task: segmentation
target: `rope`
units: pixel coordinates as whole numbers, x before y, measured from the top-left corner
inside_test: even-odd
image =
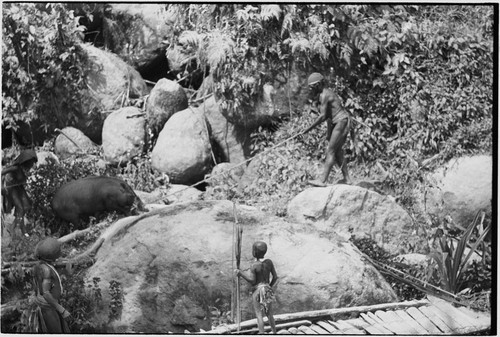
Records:
[[[167,193],[166,196],[171,196],[201,184],[205,182],[207,182],[216,177],[221,176],[232,170],[245,164],[255,158],[273,150],[278,147],[293,139],[302,134],[303,133],[299,133],[295,135],[290,137],[268,149],[265,150],[257,154],[253,157],[249,158],[218,174],[214,175],[212,175],[204,179],[186,187],[171,193]]]
[[[58,132],[64,136],[78,148],[82,151],[85,152],[77,143],[64,132],[58,128],[56,128],[55,131]]]

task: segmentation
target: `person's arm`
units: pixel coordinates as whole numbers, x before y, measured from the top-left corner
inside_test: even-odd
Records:
[[[249,271],[248,275],[238,269],[236,270],[236,274],[238,277],[240,276],[246,280],[246,281],[252,285],[255,284],[256,280],[256,277],[255,272],[253,266],[252,266]]]
[[[319,111],[316,102],[312,100],[309,100],[305,105],[305,109],[303,110],[307,113],[310,113],[319,114]]]
[[[303,132],[304,135],[316,127],[323,122],[329,119],[330,108],[330,103],[333,99],[332,95],[330,95],[328,91],[324,91],[320,96],[320,108],[319,106],[320,115],[313,124],[304,131]]]
[[[43,295],[44,299],[58,312],[65,318],[69,316],[70,314],[66,309],[59,304],[57,300],[53,297],[51,292],[50,292],[52,284],[51,279],[51,273],[48,267],[44,266],[42,267],[43,273],[42,287]]]
[[[273,261],[270,261],[271,267],[272,280],[270,284],[271,288],[272,287],[277,283],[278,279],[278,277],[273,263],[271,262]]]
[[[327,119],[325,117],[323,114],[321,114],[312,125],[302,132],[304,134],[305,134],[309,132]]]

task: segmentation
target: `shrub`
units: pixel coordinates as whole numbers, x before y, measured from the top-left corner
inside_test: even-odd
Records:
[[[31,198],[33,203],[33,208],[29,215],[34,222],[34,227],[39,226],[43,227],[54,233],[59,231],[62,222],[56,218],[51,206],[51,202],[55,194],[60,187],[67,182],[92,175],[115,175],[113,169],[106,167],[101,167],[97,165],[98,157],[90,157],[83,160],[78,159],[62,161],[58,164],[51,163],[37,167],[34,169],[29,178],[27,186],[27,191]]]
[[[427,271],[425,266],[411,266],[404,264],[394,262],[393,257],[386,251],[377,245],[372,239],[366,238],[360,238],[352,237],[351,242],[363,253],[372,259],[376,261],[404,272],[419,279],[426,279]],[[410,300],[423,298],[426,294],[409,284],[389,275],[384,275],[384,277],[396,293],[400,300]]]
[[[71,333],[95,333],[102,332],[102,327],[96,325],[92,320],[98,309],[101,305],[102,299],[102,291],[99,285],[100,278],[93,278],[91,283],[85,285],[84,276],[84,271],[79,271],[69,277],[61,276],[65,291],[61,299],[61,305],[67,309],[72,315],[67,319]]]
[[[147,192],[151,192],[161,185],[159,180],[164,179],[164,174],[152,168],[150,155],[142,155],[144,156],[137,157],[132,161],[130,161],[122,168],[118,170],[117,176],[121,178],[126,182],[134,189]],[[164,182],[168,184],[168,181]]]
[[[488,276],[490,276],[490,286],[491,288],[491,273],[488,275],[488,266],[486,266],[478,268],[477,264],[474,265],[474,269],[470,270],[470,260],[472,256],[483,242],[491,227],[491,223],[478,235],[474,238],[473,232],[476,227],[482,228],[485,215],[478,211],[475,218],[467,228],[455,245],[454,240],[446,235],[442,236],[439,241],[441,250],[432,252],[430,255],[436,263],[432,266],[435,272],[443,289],[455,294],[463,290],[465,281],[473,275],[478,276],[478,280],[481,280],[481,284],[487,283]],[[483,249],[483,256],[487,253]],[[489,266],[490,272],[491,270],[491,260]],[[468,246],[470,251],[465,251]],[[476,284],[476,289],[480,286]]]

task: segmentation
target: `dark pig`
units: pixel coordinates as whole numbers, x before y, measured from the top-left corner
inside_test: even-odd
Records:
[[[52,207],[57,216],[70,222],[78,228],[80,225],[80,221],[101,212],[117,211],[126,214],[130,214],[135,202],[138,210],[143,211],[147,211],[143,203],[130,186],[124,181],[116,177],[98,176],[91,176],[69,182],[62,186],[55,194],[51,204]]]

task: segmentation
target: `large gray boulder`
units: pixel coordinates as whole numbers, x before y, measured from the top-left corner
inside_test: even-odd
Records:
[[[54,150],[56,155],[61,159],[65,159],[73,155],[86,155],[98,150],[98,146],[88,137],[84,133],[78,129],[73,127],[67,127],[62,129],[60,133],[56,138],[54,145]]]
[[[211,97],[205,100],[199,107],[193,108],[196,111],[202,112],[206,117],[210,126],[212,139],[221,156],[221,161],[237,164],[245,160],[245,152],[248,151],[246,142],[244,141],[249,139],[249,132],[243,128],[235,126],[226,119],[222,114],[218,103],[212,95]]]
[[[146,141],[146,119],[141,110],[135,107],[124,107],[110,114],[104,121],[102,133],[102,145],[105,159],[112,164],[116,164],[120,163],[125,164],[130,160],[143,152]]]
[[[148,118],[148,122],[156,137],[170,117],[177,112],[188,108],[188,99],[182,87],[176,82],[164,78],[158,81],[152,90],[148,99],[146,110]]]
[[[123,13],[135,16],[140,25],[136,25],[136,30],[129,35],[130,43],[136,47],[132,52],[134,63],[140,65],[150,60],[149,55],[161,45],[164,39],[172,31],[166,22],[165,11],[165,5],[160,3],[112,3],[110,5],[115,13]]]
[[[359,238],[368,237],[378,243],[381,247],[394,254],[400,254],[409,252],[410,245],[414,246],[421,241],[415,234],[411,216],[390,197],[356,186],[339,184],[334,186],[309,188],[300,193],[289,203],[287,211],[290,218],[301,223],[312,224],[318,229],[336,233],[348,238],[354,235]]]
[[[451,160],[445,165],[434,172],[430,178],[434,183],[432,187],[428,190],[425,200],[425,204],[427,212],[441,220],[448,216],[452,218],[454,222],[465,228],[469,225],[478,211],[483,210],[487,212],[491,212],[491,206],[493,186],[493,166],[492,157],[487,155],[478,155],[480,156],[464,157]]]
[[[102,286],[106,286],[111,280],[120,282],[123,292],[123,307],[119,320],[112,323],[112,331],[123,331],[153,333],[177,332],[206,330],[210,328],[209,307],[215,307],[226,312],[230,306],[233,268],[232,259],[234,250],[233,243],[234,228],[233,205],[230,201],[199,201],[168,206],[140,216],[122,219],[102,235],[109,235],[95,256],[96,262],[88,271],[87,278],[100,277]],[[248,206],[237,206],[237,217],[243,228],[241,259],[241,268],[247,271],[252,261],[252,244],[257,240],[264,240],[268,246],[267,258],[273,259],[280,280],[277,287],[275,313],[281,313],[391,302],[396,300],[396,295],[376,269],[362,260],[360,252],[350,243],[332,233],[325,234],[308,225],[292,223],[268,215]],[[241,281],[242,320],[254,318],[249,295],[251,288],[245,281]],[[103,291],[103,305],[96,314],[95,323],[107,323],[110,296]]]
[[[92,98],[87,102],[84,103],[84,111],[95,112],[79,122],[78,127],[83,131],[96,143],[101,143],[102,124],[106,116],[111,112],[122,106],[126,99],[131,98],[138,98],[147,94],[148,89],[146,84],[138,72],[121,59],[116,55],[107,51],[102,50],[89,44],[81,44],[82,48],[87,54],[91,65],[87,80],[89,88],[88,93]]]
[[[168,175],[171,183],[189,185],[204,179],[204,175],[209,172],[213,163],[209,133],[209,130],[204,115],[189,108],[172,115],[163,128],[151,153],[151,162],[153,168]]]

